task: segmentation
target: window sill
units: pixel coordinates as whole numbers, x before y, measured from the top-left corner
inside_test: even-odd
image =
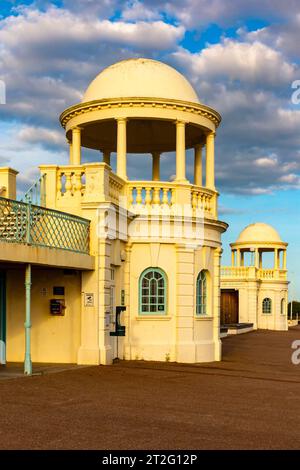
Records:
[[[203,321],[208,320],[213,320],[213,317],[212,316],[204,315],[200,316],[202,315],[198,315],[193,317],[197,320]]]
[[[146,315],[140,315],[135,317],[135,320],[155,320],[164,321],[171,320],[172,317],[170,316],[164,315],[158,316],[160,315],[148,315],[144,314]]]

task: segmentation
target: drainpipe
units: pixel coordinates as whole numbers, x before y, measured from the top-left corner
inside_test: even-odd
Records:
[[[26,304],[26,316],[24,325],[25,327],[25,351],[24,370],[24,374],[29,375],[33,374],[32,373],[31,348],[31,264],[27,264],[25,274],[25,282]]]

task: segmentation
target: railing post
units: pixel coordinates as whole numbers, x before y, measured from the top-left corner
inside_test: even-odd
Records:
[[[40,188],[40,203],[42,207],[45,207],[46,205],[46,200],[45,183],[46,175],[44,174],[43,173],[41,177]]]
[[[25,277],[25,283],[26,305],[26,314],[24,326],[25,326],[25,351],[24,370],[24,374],[29,375],[33,374],[32,373],[31,348],[31,265],[27,264],[26,268]]]
[[[26,242],[27,244],[31,244],[31,208],[31,204],[29,203],[27,203],[27,209],[26,226]]]

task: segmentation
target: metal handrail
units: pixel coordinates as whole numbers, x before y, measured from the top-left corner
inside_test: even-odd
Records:
[[[33,204],[45,207],[46,203],[46,195],[45,186],[46,174],[42,174],[31,186],[25,193],[21,201],[29,204]]]
[[[56,248],[79,253],[89,254],[89,241],[90,221],[81,217],[75,216],[71,214],[35,205],[20,201],[0,197],[0,241],[52,248]]]

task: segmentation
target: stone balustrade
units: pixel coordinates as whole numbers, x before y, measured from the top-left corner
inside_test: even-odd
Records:
[[[249,276],[249,268],[247,267],[242,267],[226,266],[222,266],[221,269],[221,277],[236,278],[248,278]]]
[[[177,205],[188,205],[192,210],[193,215],[202,214],[208,217],[217,217],[216,202],[217,193],[211,190],[197,186],[187,184],[185,185],[179,185],[174,182],[136,181],[130,181],[128,184],[127,194],[129,207],[136,212],[140,212],[144,209],[155,209],[159,207],[164,208],[171,208]]]
[[[217,218],[217,192],[190,184],[179,184],[175,182],[149,181],[127,181],[116,175],[106,163],[88,163],[83,165],[68,165],[60,166],[54,165],[40,166],[42,173],[46,175],[46,197],[47,207],[63,210],[73,210],[82,203],[101,202],[110,202],[124,206],[135,214],[168,208],[176,213],[176,207],[186,207],[192,211],[190,215],[194,215]]]
[[[57,193],[57,198],[78,196],[82,197],[85,192],[85,166],[83,165],[74,166],[73,164],[69,166],[62,166],[58,167],[57,172],[57,183],[56,187]]]
[[[243,266],[239,267],[233,266],[221,266],[221,277],[225,278],[244,279],[251,278],[255,278],[259,280],[270,280],[275,279],[287,280],[287,271],[283,270],[255,268],[254,266],[247,266],[249,267]]]
[[[162,182],[144,181],[133,181],[128,183],[128,199],[129,207],[133,207],[144,206],[150,207],[153,205],[159,205],[172,206],[174,202],[174,198],[173,197],[176,185],[173,183]]]

